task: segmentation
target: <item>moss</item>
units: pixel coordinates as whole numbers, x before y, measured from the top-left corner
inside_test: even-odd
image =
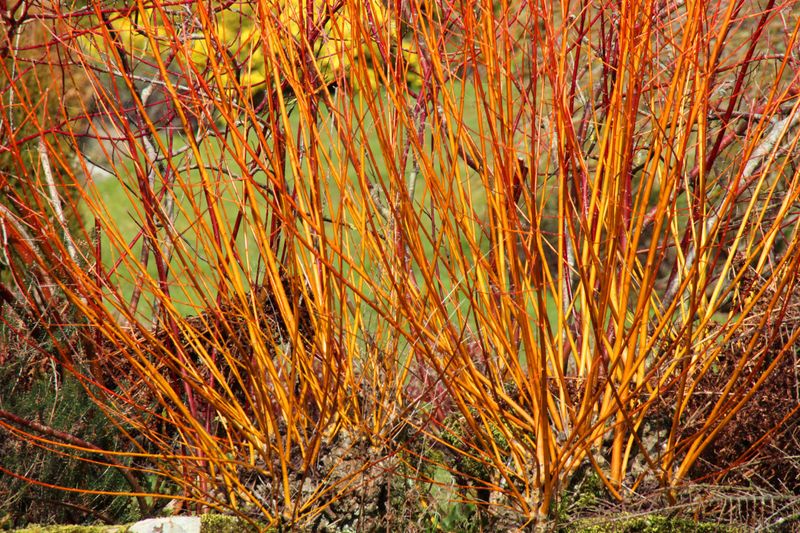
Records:
[[[110,526],[106,525],[96,526],[57,525],[44,526],[36,525],[32,525],[22,529],[14,530],[18,533],[123,533],[127,530],[127,526]]]
[[[707,522],[696,522],[690,519],[682,518],[671,518],[653,514],[655,515],[639,516],[610,521],[583,520],[571,525],[569,530],[581,533],[694,533],[733,532],[745,531],[743,528],[730,525]]]
[[[206,514],[201,517],[201,533],[238,533],[257,532],[264,529],[252,523],[249,523],[237,517],[233,516],[217,514]]]
[[[218,514],[206,514],[201,516],[201,533],[256,533],[262,531],[268,531],[265,526],[246,522],[238,517]],[[19,533],[125,533],[131,524],[118,526],[110,526],[106,525],[94,526],[59,525],[45,526],[33,525],[15,531]]]
[[[440,438],[453,448],[446,450],[450,457],[453,466],[457,470],[459,474],[474,479],[485,480],[489,478],[490,472],[486,464],[473,458],[469,450],[469,429],[464,426],[463,419],[459,416],[454,414],[446,418],[444,422],[445,430],[441,432]],[[466,450],[466,452],[460,452],[460,450]]]
[[[673,518],[652,514],[653,515],[626,517],[610,521],[599,519],[588,519],[575,522],[568,527],[568,531],[579,533],[730,533],[745,531],[746,528],[733,525],[708,522],[698,522],[685,518]],[[217,514],[201,515],[201,533],[244,533],[264,531],[272,531],[262,525],[249,523],[237,517]],[[472,530],[467,524],[475,525],[474,518],[475,507],[450,506],[444,514],[434,513],[430,518],[431,530],[442,531],[465,531]],[[32,525],[26,528],[17,530],[17,533],[126,533],[129,525],[119,526],[100,525],[96,526],[55,525],[47,526]]]
[[[553,503],[550,510],[551,518],[555,518],[558,523],[568,523],[571,519],[581,516],[583,512],[595,506],[599,501],[603,501],[608,496],[607,491],[602,481],[595,471],[582,466],[571,478],[568,486]]]

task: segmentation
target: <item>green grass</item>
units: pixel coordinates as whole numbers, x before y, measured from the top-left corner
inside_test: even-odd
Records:
[[[104,211],[103,217],[112,221],[125,245],[117,244],[112,246],[107,232],[102,236],[103,262],[106,269],[110,269],[121,259],[122,263],[113,273],[110,280],[112,286],[117,287],[126,300],[130,298],[138,271],[134,258],[139,258],[143,239],[138,238],[133,246],[128,246],[145,225],[133,162],[123,159],[117,166],[118,175],[89,183],[89,195]],[[180,175],[186,182],[184,187],[174,186],[177,213],[174,226],[188,250],[195,250],[200,272],[192,272],[213,284],[216,269],[212,263],[213,250],[203,246],[210,238],[202,232],[197,217],[208,223],[209,216],[200,187],[200,173],[196,169]],[[219,204],[223,206],[226,222],[231,228],[243,197],[243,186],[234,179],[215,183]],[[366,172],[376,184],[386,179],[386,164],[368,115],[361,141],[369,144],[366,149],[375,156],[375,166]],[[241,171],[231,157],[222,156],[223,144],[219,139],[209,137],[201,143],[200,148],[207,164],[231,167],[232,175]],[[459,161],[460,175],[470,178],[476,204],[470,207],[481,219],[486,217],[486,198],[476,189],[481,185],[474,173]],[[203,303],[196,288],[174,296],[177,309],[189,314],[195,313]],[[241,231],[235,247],[242,253],[249,248],[252,264],[247,267],[256,270],[258,261],[253,252],[253,239],[247,235],[261,228],[245,228]],[[429,208],[425,203],[428,196],[422,184],[415,189],[421,223],[427,232],[431,229]],[[343,192],[331,184],[325,207],[329,216],[340,207]],[[317,144],[324,149],[342,141],[333,138],[326,124],[331,121],[324,115],[320,122],[322,135]],[[190,160],[190,152],[185,152],[172,164],[175,169],[184,169]],[[298,112],[290,115],[291,136],[295,135],[299,125]],[[178,261],[172,261],[172,277],[181,280],[182,266]],[[268,218],[266,201],[262,197],[258,201],[262,222]],[[464,116],[468,126],[475,127],[476,114],[474,110]],[[423,240],[425,254],[430,258],[434,254],[433,243]],[[288,176],[288,184],[302,186],[302,176]],[[357,186],[357,178],[353,166],[349,165],[351,187]],[[83,213],[86,221],[91,221],[94,215],[85,205]],[[175,136],[175,151],[182,150],[184,140]],[[352,242],[358,242],[359,236],[351,229],[346,229]],[[147,273],[154,278],[157,274],[151,260]],[[482,253],[488,252],[488,241],[482,243]],[[334,160],[332,166],[338,168],[341,162]],[[329,225],[329,237],[336,230]],[[156,179],[156,192],[161,191]],[[467,85],[468,91],[473,92],[472,85]],[[381,198],[385,204],[392,199]],[[450,284],[457,284],[460,280],[452,280]],[[192,203],[200,208],[192,209]],[[328,154],[336,156],[331,149]],[[366,268],[374,268],[367,263]]]
[[[121,299],[115,306],[124,306],[130,299],[137,283],[152,283],[143,292],[137,313],[138,319],[148,323],[153,315],[156,287],[152,285],[158,276],[152,253],[145,274],[138,263],[144,238],[134,239],[145,225],[133,163],[129,160],[118,166],[118,176],[90,183],[89,194],[105,213],[103,217],[115,227],[121,241],[112,245],[108,230],[101,235],[104,271],[110,272],[109,284]],[[182,315],[196,315],[213,305],[220,286],[218,256],[210,244],[208,207],[200,186],[200,172],[195,169],[179,175],[185,182],[183,187],[174,186],[176,207],[175,228],[184,251],[173,254],[169,272],[171,305]],[[243,185],[236,178],[242,171],[226,150],[222,140],[210,136],[201,143],[200,149],[206,164],[230,169],[231,179],[214,183],[218,204],[222,206],[224,225],[223,234],[229,234],[243,202]],[[246,264],[236,272],[247,283],[260,283],[262,263],[255,245],[254,232],[264,231],[270,216],[266,198],[257,199],[259,222],[249,212],[234,245]],[[420,226],[418,231],[424,256],[446,266],[447,256],[428,236],[435,226],[441,226],[441,214],[431,203],[430,193],[425,185],[425,177],[420,174],[415,189],[415,199]],[[458,206],[459,212],[472,215],[470,233],[480,235],[480,225],[488,220],[487,198],[480,176],[461,160],[450,161],[439,160],[439,172],[448,173],[447,164],[458,166],[452,175],[468,181],[467,187],[471,195],[472,205]],[[474,313],[467,311],[469,292],[474,280],[463,277],[452,278],[440,267],[441,282],[437,293],[426,297],[441,298],[450,317],[460,314],[473,330],[478,327]],[[387,182],[387,163],[369,114],[364,110],[364,126],[355,145],[374,156],[375,164],[367,169],[367,176],[375,183]],[[361,287],[367,298],[374,298],[370,284],[385,274],[373,258],[359,253],[358,244],[362,238],[351,224],[353,219],[345,212],[342,217],[347,226],[341,230],[346,241],[352,243],[351,257],[365,273],[374,277]],[[455,99],[464,98],[463,122],[479,144],[480,115],[474,83],[467,83],[463,89],[456,83],[452,88]],[[338,172],[343,162],[336,160],[336,146],[352,140],[337,139],[330,117],[323,106],[319,127],[321,134],[317,145],[333,159],[329,166],[323,165],[322,172]],[[323,206],[329,219],[336,219],[344,193],[358,198],[358,177],[352,164],[348,164],[350,191],[341,191],[330,178],[328,195]],[[361,305],[363,331],[352,332],[361,337],[374,330],[381,319],[378,313],[367,305]],[[462,235],[461,248],[464,257],[489,255],[491,244],[488,234],[480,237],[478,251],[471,250],[466,237]],[[551,292],[546,291],[547,314],[554,334],[558,334],[558,307]],[[191,152],[185,151],[171,165],[177,169],[189,168]],[[298,112],[290,114],[290,131],[286,136],[293,139],[300,127]],[[287,185],[303,187],[302,176],[292,176],[287,164]],[[527,297],[527,313],[535,322],[534,297]],[[185,140],[176,135],[174,150],[182,151]],[[328,223],[328,238],[336,238],[337,227]],[[345,263],[341,269],[344,276],[353,276],[352,270]],[[107,305],[112,306],[114,297],[111,290],[106,290]],[[354,109],[365,109],[363,100],[355,98]],[[408,352],[408,340],[401,338],[402,353]],[[94,215],[84,208],[84,219],[91,222]],[[387,206],[393,200],[382,195],[381,201]],[[212,176],[221,174],[217,168],[209,168]],[[396,147],[395,156],[399,158],[403,147]],[[420,280],[419,265],[414,265],[415,273]],[[433,141],[427,132],[426,147]],[[252,137],[251,146],[258,141]]]

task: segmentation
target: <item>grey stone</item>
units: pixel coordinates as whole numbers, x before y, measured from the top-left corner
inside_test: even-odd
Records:
[[[201,518],[196,517],[174,517],[156,518],[140,521],[132,525],[128,530],[130,533],[200,533],[201,527]]]

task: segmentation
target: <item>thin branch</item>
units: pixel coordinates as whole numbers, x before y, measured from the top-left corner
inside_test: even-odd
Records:
[[[61,202],[54,180],[51,166],[44,139],[40,138],[38,144],[38,152],[43,171],[48,188],[50,204],[53,209],[59,224],[63,232],[68,253],[73,261],[77,264],[78,260],[77,250],[68,227],[67,221],[62,209]]]

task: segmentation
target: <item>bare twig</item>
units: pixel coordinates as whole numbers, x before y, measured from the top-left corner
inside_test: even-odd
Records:
[[[70,232],[67,221],[62,208],[60,198],[54,181],[52,169],[47,151],[47,147],[43,138],[40,138],[38,145],[38,150],[40,161],[48,188],[50,204],[53,209],[64,236],[66,247],[71,258],[76,264],[78,261],[77,250]]]

